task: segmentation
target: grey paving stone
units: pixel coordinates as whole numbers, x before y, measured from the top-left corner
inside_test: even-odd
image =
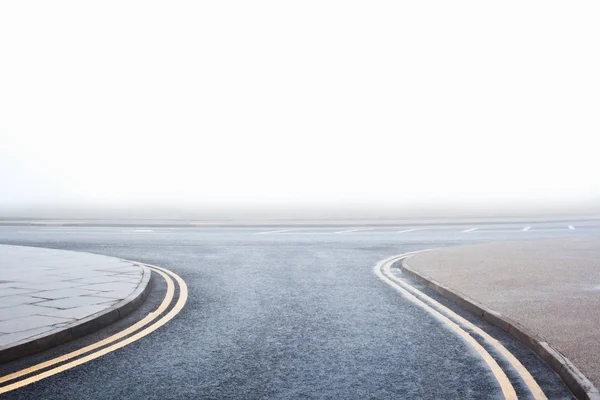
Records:
[[[47,307],[40,307],[35,305],[29,304],[20,305],[11,307],[0,308],[0,321],[28,316],[32,315],[41,314],[49,310]]]
[[[138,269],[137,271],[134,269],[130,271],[128,267],[126,270],[122,270],[102,271],[105,273],[109,275],[117,275],[122,276],[131,275],[129,276],[134,275],[132,276],[143,274],[143,272],[139,270],[142,267],[134,267]]]
[[[119,273],[123,274],[130,273],[135,273],[139,274],[140,272],[140,267],[124,266],[123,267],[111,268],[104,268],[100,270],[102,271],[114,273]]]
[[[140,282],[140,277],[132,277],[130,278],[126,276],[120,276],[119,278],[119,282],[124,282],[128,283],[137,284]]]
[[[0,321],[0,332],[5,333],[13,333],[20,332],[37,328],[48,327],[53,327],[73,321],[68,319],[55,317],[35,315],[4,321]]]
[[[137,287],[138,283],[104,283],[100,284],[96,284],[94,285],[82,286],[83,288],[100,291],[120,291],[127,292],[131,293]]]
[[[21,294],[25,294],[30,293],[35,291],[31,289],[26,289],[11,287],[1,287],[0,290],[0,298],[4,297],[9,296],[17,295]],[[0,299],[0,303],[2,300]]]
[[[51,346],[94,331],[118,319],[124,309],[121,302],[134,292],[145,277],[144,268],[132,262],[94,254],[30,247],[0,245],[0,339],[0,362],[13,359]],[[121,308],[108,311],[117,305]],[[126,305],[131,308],[135,301]],[[31,343],[27,343],[27,338],[31,338]]]
[[[92,292],[90,290],[82,289],[76,287],[74,288],[67,288],[55,290],[40,291],[28,294],[33,297],[35,297],[54,300],[58,299],[74,297],[86,295],[92,295],[99,292],[98,291]]]
[[[131,290],[112,290],[114,291],[109,291],[97,292],[93,295],[96,297],[103,297],[109,299],[124,299],[131,294]]]
[[[72,280],[72,282],[77,282],[81,286],[85,285],[110,283],[119,282],[122,280],[117,276],[104,276],[100,277],[80,277],[76,280]]]
[[[17,287],[26,289],[39,290],[55,290],[67,288],[71,288],[84,285],[81,283],[70,281],[57,281],[55,282],[48,282],[28,284],[26,283],[19,285],[14,285]]]
[[[38,305],[60,309],[67,309],[96,304],[107,303],[107,299],[102,297],[88,296],[78,296],[80,297],[69,298],[54,300],[50,300],[38,303]]]
[[[109,277],[113,275],[103,271],[89,270],[72,270],[67,273],[60,274],[63,276],[68,277],[67,279],[69,280],[85,278]]]
[[[115,301],[99,304],[86,306],[73,308],[69,309],[49,311],[45,312],[44,315],[63,318],[68,318],[75,319],[79,320],[100,312],[110,307],[118,302],[118,300],[113,300]]]
[[[26,304],[36,303],[40,301],[40,299],[24,295],[15,295],[13,296],[2,297],[0,304],[0,309],[7,307],[11,307]]]

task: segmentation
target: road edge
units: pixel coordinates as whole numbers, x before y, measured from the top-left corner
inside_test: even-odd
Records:
[[[25,339],[10,347],[0,350],[0,364],[8,362],[43,351],[94,332],[99,330],[125,317],[135,310],[144,302],[151,290],[153,281],[153,276],[151,270],[139,263],[125,260],[141,268],[143,272],[142,279],[134,291],[126,298],[109,308],[87,317],[72,325]]]
[[[546,340],[509,318],[489,308],[469,297],[444,285],[430,277],[420,273],[410,267],[407,262],[413,255],[409,255],[398,262],[403,273],[418,281],[464,309],[482,318],[506,332],[525,345],[533,351],[557,373],[576,397],[583,400],[600,400],[600,392],[569,359],[549,344]]]

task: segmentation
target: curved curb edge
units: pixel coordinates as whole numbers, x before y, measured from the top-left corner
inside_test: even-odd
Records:
[[[593,400],[600,400],[600,392],[570,360],[549,344],[546,340],[509,318],[458,292],[451,289],[428,276],[420,273],[410,267],[406,261],[413,256],[408,256],[399,261],[402,271],[412,278],[416,280],[470,312],[482,318],[501,329],[505,331],[532,350],[554,370],[578,399]]]
[[[81,337],[99,330],[128,315],[136,309],[144,302],[151,290],[153,278],[151,270],[139,263],[125,260],[143,269],[143,274],[142,278],[136,289],[126,298],[109,308],[87,317],[70,326],[58,329],[25,339],[22,341],[5,349],[0,350],[0,364],[49,349],[56,346]]]

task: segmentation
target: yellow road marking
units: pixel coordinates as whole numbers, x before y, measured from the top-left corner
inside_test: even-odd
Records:
[[[383,274],[381,269],[387,262],[391,263],[396,260],[401,256],[396,256],[382,261],[377,264],[375,268],[375,272],[378,277],[403,295],[407,299],[427,311],[439,320],[445,324],[470,345],[476,351],[489,367],[495,378],[500,386],[502,392],[505,399],[510,400],[517,400],[517,396],[513,386],[504,372],[490,354],[472,337],[457,324],[435,309],[427,304]]]
[[[85,363],[121,348],[153,332],[175,317],[181,310],[187,301],[188,293],[187,284],[176,274],[163,268],[155,266],[148,266],[164,277],[163,272],[173,277],[178,284],[180,289],[179,297],[174,307],[165,315],[156,322],[126,339],[104,348],[88,355],[22,380],[5,386],[0,388],[0,394],[8,392],[28,385]]]
[[[161,271],[154,270],[166,280],[167,284],[167,291],[165,297],[157,309],[138,322],[124,330],[117,333],[107,338],[75,351],[35,365],[8,375],[0,377],[0,384],[20,377],[65,361],[86,353],[115,341],[132,333],[146,325],[155,319],[164,312],[173,299],[174,293],[174,287],[173,280],[167,275]]]
[[[384,264],[383,268],[385,273],[394,281],[410,291],[417,294],[421,298],[425,300],[448,316],[452,319],[474,331],[479,335],[505,358],[516,371],[527,386],[535,400],[546,400],[547,398],[543,391],[531,374],[513,354],[509,351],[496,339],[483,330],[454,312],[448,308],[397,277],[391,271],[391,264],[404,256],[398,256]]]

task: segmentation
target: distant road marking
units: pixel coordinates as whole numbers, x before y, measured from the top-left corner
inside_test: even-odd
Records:
[[[118,231],[110,232],[104,231],[72,231],[62,230],[60,231],[43,231],[44,235],[46,233],[50,234],[51,233],[69,234],[70,235],[74,234],[85,235],[127,235],[132,233],[135,231]],[[41,231],[32,231],[20,230],[16,233],[23,234],[29,234],[36,233],[41,234]],[[164,231],[158,232],[154,231],[151,233],[156,233],[168,235],[177,233],[175,232],[168,232]]]
[[[525,232],[526,231],[530,230],[532,228],[530,227],[525,227],[521,230]]]
[[[154,232],[154,230],[150,229],[137,229],[133,230],[133,232]]]
[[[257,232],[254,234],[269,234],[282,233],[291,231],[291,229],[285,229],[283,230],[275,230],[271,231]]]
[[[399,278],[391,272],[391,265],[396,261],[422,251],[416,251],[388,258],[379,262],[375,268],[376,275],[403,295],[407,299],[428,311],[447,325],[477,351],[491,369],[499,384],[506,399],[517,399],[516,392],[502,369],[486,350],[462,328],[459,324],[476,333],[497,351],[507,360],[520,376],[536,400],[546,400],[547,398],[542,390],[526,368],[497,340],[475,325]]]
[[[355,232],[363,230],[365,230],[365,228],[360,228],[362,229],[353,229],[345,230],[334,232],[336,234],[341,234]]]
[[[28,385],[70,369],[100,357],[123,347],[153,332],[175,317],[187,303],[188,291],[185,281],[175,273],[160,267],[144,264],[167,280],[167,292],[163,301],[157,309],[146,317],[135,324],[118,333],[91,345],[67,354],[0,378],[0,383],[12,380],[17,378],[65,361],[111,343],[132,333],[138,332],[116,343],[69,362],[5,386],[0,387],[0,394],[8,392]],[[173,308],[165,315],[142,330],[138,330],[158,317],[166,310],[172,301],[174,289],[172,281],[169,276],[176,280],[179,286],[179,296]]]
[[[419,228],[414,228],[416,229],[408,229],[395,232],[397,233],[403,233],[415,231],[420,230]]]
[[[471,232],[476,230],[480,228],[472,228],[470,229],[464,230],[461,232],[466,233]]]
[[[572,225],[569,225],[568,228],[569,230],[573,230],[576,228]]]

